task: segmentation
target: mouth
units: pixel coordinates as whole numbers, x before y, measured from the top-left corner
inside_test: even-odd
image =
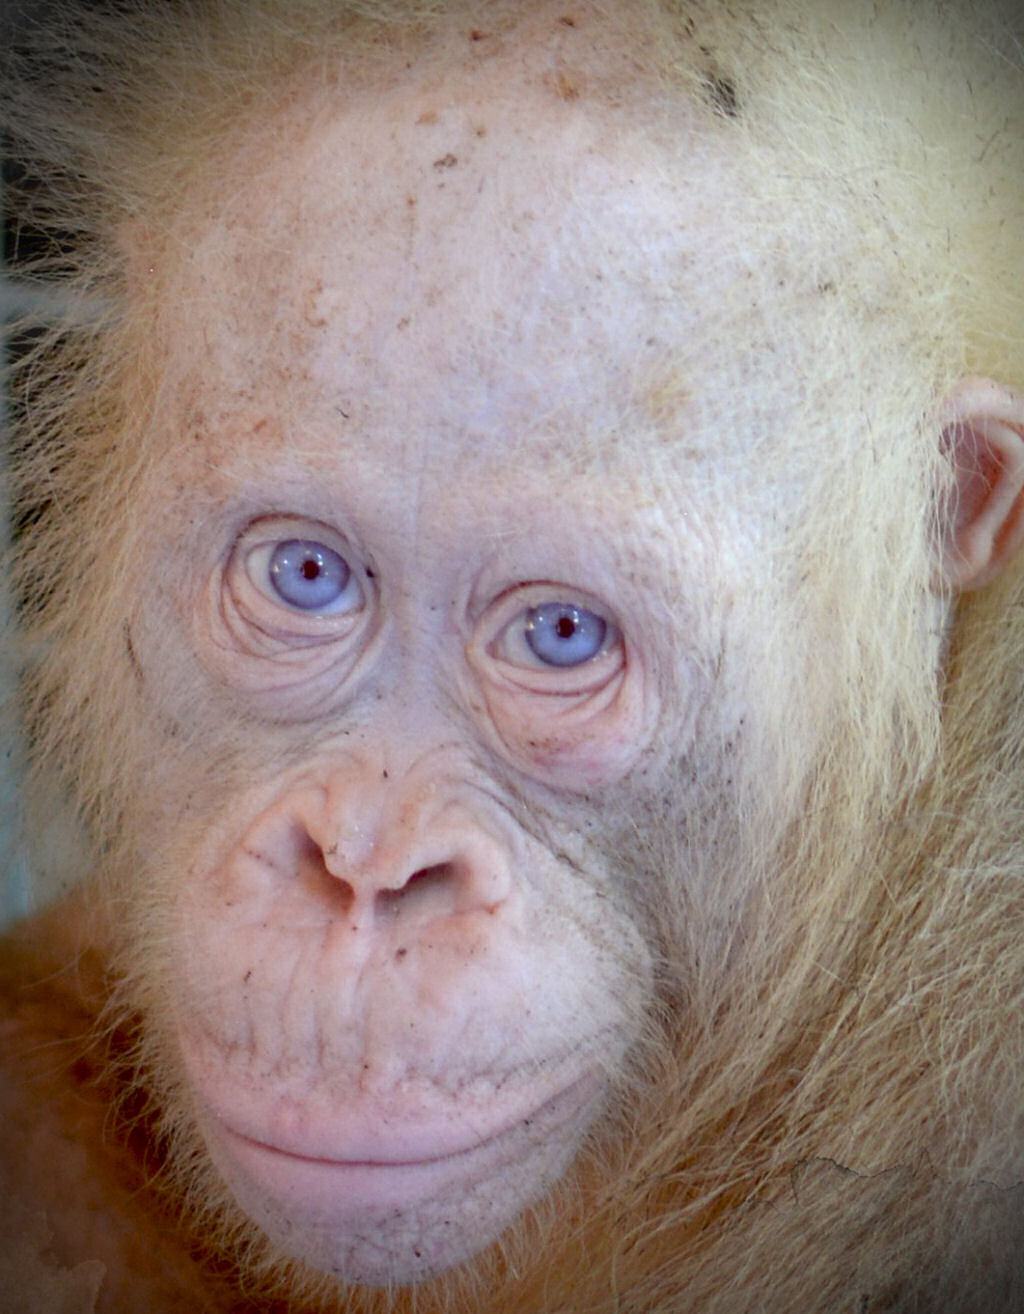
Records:
[[[421,1202],[444,1197],[454,1188],[480,1178],[489,1170],[499,1171],[511,1154],[510,1142],[519,1139],[512,1129],[467,1149],[433,1158],[402,1160],[370,1159],[361,1160],[310,1158],[223,1130],[224,1148],[233,1162],[230,1178],[250,1182],[264,1199],[273,1200],[292,1217],[297,1209],[307,1220],[335,1225],[373,1216],[379,1210],[411,1209]]]
[[[206,1126],[210,1148],[229,1180],[249,1183],[283,1206],[299,1206],[304,1215],[353,1216],[441,1197],[454,1188],[497,1174],[549,1141],[563,1125],[576,1121],[595,1093],[596,1081],[585,1075],[541,1103],[495,1124],[491,1130],[481,1131],[409,1123],[398,1128],[388,1125],[380,1114],[374,1134],[338,1134],[335,1148],[324,1154],[322,1134],[315,1152],[294,1143],[284,1144],[241,1132],[214,1113]],[[373,1119],[373,1109],[357,1121],[364,1127]]]

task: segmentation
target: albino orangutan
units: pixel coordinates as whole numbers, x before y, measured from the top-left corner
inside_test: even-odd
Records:
[[[67,315],[25,335],[11,387],[21,707],[36,809],[58,789],[84,827],[73,895],[14,930],[0,953],[4,1073],[0,1089],[0,1289],[22,1310],[643,1314],[1003,1314],[1024,1308],[1024,526],[1024,21],[1016,4],[849,0],[451,0],[170,0],[61,3],[23,26],[1,60],[16,217]]]

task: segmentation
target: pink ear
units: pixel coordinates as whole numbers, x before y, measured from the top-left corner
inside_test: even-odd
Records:
[[[955,387],[944,408],[943,439],[956,471],[956,501],[943,552],[941,570],[945,584],[958,591],[980,588],[995,578],[1024,544],[1024,397],[985,378],[967,378]]]

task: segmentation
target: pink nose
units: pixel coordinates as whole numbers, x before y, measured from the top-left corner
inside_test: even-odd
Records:
[[[484,824],[467,799],[458,797],[459,786],[416,779],[412,774],[398,780],[348,769],[333,773],[323,789],[307,794],[297,812],[312,853],[343,893],[345,912],[360,924],[455,917],[472,911],[495,911],[510,889],[510,859],[506,844]]]

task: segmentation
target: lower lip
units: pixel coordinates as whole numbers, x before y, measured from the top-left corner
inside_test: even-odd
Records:
[[[380,1208],[406,1207],[422,1199],[435,1197],[473,1171],[476,1161],[483,1161],[498,1149],[494,1141],[442,1159],[413,1162],[355,1162],[308,1159],[226,1132],[226,1149],[244,1177],[282,1205],[299,1204],[303,1213],[324,1216],[353,1215]]]
[[[241,1205],[251,1189],[265,1200],[268,1196],[289,1212],[293,1207],[306,1216],[338,1219],[381,1209],[409,1208],[421,1200],[435,1198],[477,1177],[490,1176],[527,1156],[540,1141],[548,1144],[563,1124],[572,1123],[587,1103],[596,1082],[584,1077],[536,1109],[486,1139],[455,1152],[419,1160],[395,1161],[369,1159],[353,1161],[307,1157],[240,1135],[218,1119],[209,1142],[212,1153],[228,1180],[234,1181]]]

